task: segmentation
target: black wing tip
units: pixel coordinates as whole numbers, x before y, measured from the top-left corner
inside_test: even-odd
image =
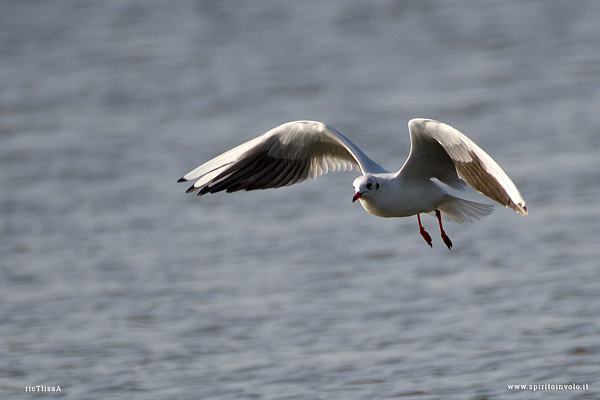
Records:
[[[197,188],[193,185],[187,189],[186,192],[186,193],[190,193],[193,192],[198,189],[199,188]]]
[[[528,215],[528,211],[527,207],[525,203],[516,203],[512,201],[509,201],[508,204],[505,204],[506,207],[510,207],[511,208],[519,214],[526,216]]]
[[[528,213],[527,206],[523,203],[518,205],[520,206],[520,209],[521,207],[520,213],[525,216],[529,214]]]
[[[180,183],[183,182],[187,182],[188,180],[183,177],[181,178],[176,182]]]

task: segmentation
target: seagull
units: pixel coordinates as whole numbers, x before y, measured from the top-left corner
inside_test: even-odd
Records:
[[[205,163],[183,176],[178,182],[196,181],[185,193],[198,191],[198,197],[207,193],[245,191],[288,186],[331,171],[354,170],[363,173],[353,181],[354,194],[351,202],[359,200],[364,209],[375,216],[386,218],[416,216],[420,233],[429,246],[433,247],[431,236],[422,226],[420,214],[425,213],[435,215],[438,221],[441,238],[448,249],[452,249],[452,242],[443,229],[442,220],[459,223],[473,222],[491,214],[495,206],[464,199],[450,194],[448,188],[464,190],[468,184],[477,191],[504,206],[524,215],[528,213],[525,202],[517,188],[500,166],[474,142],[453,127],[435,120],[416,118],[408,122],[411,145],[409,157],[398,172],[389,172],[373,161],[351,141],[329,125],[315,121],[298,121],[285,123]]]

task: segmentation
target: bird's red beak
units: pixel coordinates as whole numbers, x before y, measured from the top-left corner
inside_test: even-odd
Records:
[[[358,192],[357,191],[353,197],[352,203],[353,201],[353,203],[362,196],[362,193]]]

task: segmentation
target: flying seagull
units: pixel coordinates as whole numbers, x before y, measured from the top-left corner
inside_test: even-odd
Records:
[[[359,200],[365,210],[379,217],[406,217],[416,215],[420,234],[431,247],[432,240],[421,224],[420,213],[434,214],[438,220],[441,237],[449,250],[453,246],[442,225],[442,220],[460,223],[473,222],[492,213],[493,205],[479,203],[457,197],[448,192],[447,187],[464,190],[467,183],[476,190],[497,202],[527,216],[526,204],[515,185],[497,163],[476,144],[460,132],[449,125],[430,119],[413,119],[408,122],[411,144],[410,156],[398,172],[389,172],[373,161],[348,139],[332,127],[317,121],[296,121],[283,124],[205,163],[183,176],[178,182],[197,180],[185,193],[198,191],[198,196],[209,193],[276,188],[287,186],[333,171],[342,170],[357,170],[363,174],[353,181],[354,194],[352,202]]]

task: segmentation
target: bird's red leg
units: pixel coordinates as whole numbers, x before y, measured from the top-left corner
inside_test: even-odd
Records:
[[[421,215],[417,214],[418,223],[419,227],[419,231],[422,236],[428,244],[432,247],[432,240],[430,235],[426,232],[421,223],[420,216]]]
[[[450,239],[446,234],[442,226],[441,215],[440,211],[436,209],[435,212],[437,218],[439,223],[440,233],[443,240],[449,250],[451,250],[452,244],[452,243]]]

